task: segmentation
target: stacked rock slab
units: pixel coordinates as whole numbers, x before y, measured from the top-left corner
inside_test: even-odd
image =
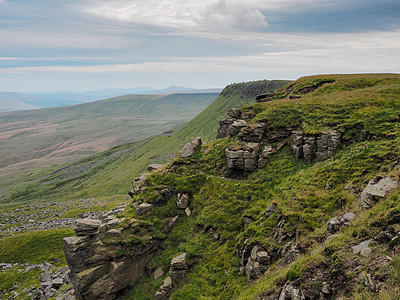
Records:
[[[332,157],[333,153],[340,143],[341,135],[340,131],[332,130],[330,131],[323,132],[316,134],[305,134],[304,131],[291,131],[290,144],[292,151],[296,158],[300,159],[303,158],[306,163],[310,163],[315,160],[316,161],[322,161]]]
[[[186,274],[188,269],[188,265],[186,261],[186,253],[184,253],[172,259],[170,265],[169,276],[165,278],[163,283],[158,290],[155,295],[155,300],[165,300],[169,298],[170,293],[174,287],[176,287]]]
[[[265,102],[272,101],[274,99],[275,93],[274,91],[269,91],[263,94],[259,94],[261,95],[256,96],[256,102]]]
[[[227,148],[225,151],[227,159],[228,168],[247,171],[249,172],[253,171],[257,167],[257,163],[258,159],[257,154],[259,147],[259,143],[247,143],[246,145],[238,148]]]
[[[76,230],[77,235],[63,239],[63,246],[66,260],[71,271],[70,276],[76,292],[77,299],[114,299],[125,289],[133,285],[140,279],[144,272],[147,261],[153,256],[158,247],[158,243],[153,241],[149,242],[146,246],[136,249],[134,256],[117,256],[120,246],[114,245],[109,245],[102,242],[102,238],[108,235],[113,235],[118,234],[115,229],[108,228],[115,225],[122,221],[111,214],[102,221],[87,219],[78,220]]]

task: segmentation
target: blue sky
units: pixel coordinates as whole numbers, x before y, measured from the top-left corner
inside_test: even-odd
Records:
[[[0,0],[0,90],[22,92],[82,91],[106,88],[131,88],[139,86],[162,88],[172,85],[178,85],[198,88],[223,87],[229,83],[261,79],[294,79],[306,75],[328,73],[364,73],[387,72],[398,73],[400,69],[400,2],[396,0],[317,0],[141,0],[76,0],[68,1],[40,0],[35,1],[9,0]]]

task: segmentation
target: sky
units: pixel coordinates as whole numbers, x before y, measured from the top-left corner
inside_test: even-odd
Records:
[[[210,88],[223,87],[230,83],[263,79],[296,79],[302,76],[318,74],[349,73],[400,73],[400,1],[396,0],[195,0],[79,0],[64,1],[44,0],[0,0],[0,91],[29,92],[83,91],[107,88],[129,88],[148,86],[158,89],[174,85],[196,88]]]

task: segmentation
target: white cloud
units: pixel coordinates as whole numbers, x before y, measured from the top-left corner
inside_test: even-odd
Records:
[[[246,1],[238,0],[205,0],[201,1],[195,0],[126,0],[113,1],[97,0],[88,2],[83,10],[89,13],[106,18],[115,20],[173,28],[184,32],[189,31],[208,31],[217,32],[235,29],[247,29],[251,28],[264,27],[268,25],[267,13],[276,13],[277,11],[298,10],[311,5],[316,5],[320,6],[331,2],[327,0],[272,0],[268,1],[262,0],[250,0]]]
[[[283,72],[301,75],[305,74],[332,73],[383,72],[397,72],[400,68],[400,62],[397,57],[400,50],[400,41],[396,38],[400,32],[380,32],[357,34],[311,34],[299,36],[294,34],[284,34],[264,35],[265,42],[274,43],[280,50],[267,52],[253,55],[215,57],[183,58],[171,58],[165,61],[156,60],[135,64],[102,64],[87,66],[66,66],[54,65],[34,67],[28,67],[0,68],[0,73],[13,74],[37,74],[41,73],[54,74],[58,73],[81,74],[102,74],[179,73],[224,73],[228,72],[235,73],[267,73],[274,77]]]

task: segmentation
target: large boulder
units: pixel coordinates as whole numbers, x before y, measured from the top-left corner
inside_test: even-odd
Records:
[[[375,179],[371,180],[361,194],[361,196],[357,203],[359,205],[363,208],[366,209],[370,208],[374,204],[380,200],[384,198],[391,192],[398,188],[398,181],[394,180],[389,177],[381,178],[383,177],[376,177]]]
[[[188,143],[182,148],[181,153],[181,158],[185,158],[194,155],[198,148],[199,149],[201,147],[202,143],[202,141],[200,137],[196,137],[194,138],[190,138]]]

